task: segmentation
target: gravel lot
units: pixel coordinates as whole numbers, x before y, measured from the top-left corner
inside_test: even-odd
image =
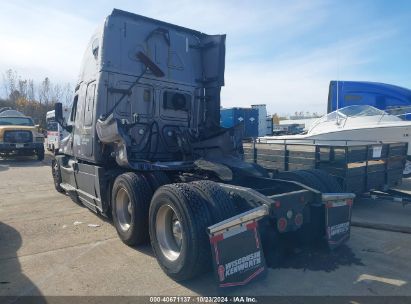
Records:
[[[320,248],[296,251],[290,255],[279,269],[270,269],[265,277],[242,288],[219,291],[216,287],[211,273],[183,284],[176,283],[164,275],[153,256],[150,246],[132,248],[125,245],[119,240],[111,223],[73,202],[66,196],[59,194],[54,190],[48,161],[40,162],[30,159],[0,160],[0,295],[20,296],[25,295],[212,295],[220,294],[255,295],[411,295],[411,234],[356,227],[352,228],[350,241],[336,253],[330,254]],[[410,228],[411,205],[404,207],[397,203],[359,199],[355,203],[353,220],[401,225]]]

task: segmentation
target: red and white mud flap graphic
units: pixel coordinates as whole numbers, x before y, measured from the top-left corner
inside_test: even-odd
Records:
[[[344,200],[329,201],[325,203],[326,230],[326,234],[328,245],[331,250],[335,249],[350,238],[351,212],[353,201],[352,199],[342,199]]]
[[[264,256],[258,231],[258,222],[254,221],[246,224],[240,225],[230,228],[223,232],[210,236],[210,241],[212,249],[214,267],[217,279],[219,283],[219,287],[229,287],[245,285],[263,273],[266,268]]]

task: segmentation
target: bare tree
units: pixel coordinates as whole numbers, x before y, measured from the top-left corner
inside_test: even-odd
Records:
[[[38,123],[43,127],[45,126],[45,120],[46,112],[51,110],[55,102],[61,102],[66,107],[71,106],[72,102],[73,94],[72,86],[68,83],[64,84],[53,84],[47,76],[39,85],[36,85],[33,79],[20,77],[16,71],[12,69],[8,69],[2,74],[4,91],[6,95],[4,100],[0,100],[0,106],[10,106],[33,118]]]
[[[36,101],[35,100],[35,89],[34,82],[31,78],[28,82],[27,95],[28,100],[30,100],[32,102]]]
[[[63,97],[62,102],[65,107],[70,107],[72,106],[73,98],[73,91],[70,83],[66,83],[66,84],[63,89]]]
[[[9,95],[9,99],[15,107],[16,104],[16,102],[21,96],[19,90],[13,90]]]
[[[16,89],[17,78],[18,80],[17,72],[11,69],[8,69],[3,75],[3,83],[6,95],[6,98],[10,98],[10,97],[14,92],[17,88]]]
[[[62,88],[59,84],[55,84],[51,92],[51,100],[52,104],[56,103],[57,102],[62,102],[62,98],[64,93]]]
[[[27,99],[28,91],[28,81],[26,80],[22,80],[20,77],[18,80],[18,90],[20,94],[20,96]]]
[[[46,77],[42,82],[39,87],[38,91],[39,99],[40,104],[44,104],[47,107],[49,105],[51,92],[51,86],[50,81],[48,77]]]

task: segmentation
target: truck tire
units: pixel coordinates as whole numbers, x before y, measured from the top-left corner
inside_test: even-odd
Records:
[[[209,210],[213,219],[213,223],[217,223],[224,220],[236,215],[236,210],[232,200],[231,201],[230,195],[223,190],[216,182],[203,180],[201,181],[196,181],[190,183],[206,201],[208,205]]]
[[[63,188],[60,185],[62,181],[60,167],[59,163],[54,159],[53,158],[51,165],[52,173],[54,184],[55,189],[60,193],[64,193],[65,192]]]
[[[159,187],[170,183],[170,181],[168,177],[164,172],[160,171],[151,171],[153,172],[148,172],[144,174],[144,175],[149,183],[154,193]]]
[[[312,174],[305,172],[302,170],[298,170],[294,171],[282,172],[278,174],[278,178],[291,181],[295,181],[303,184],[309,187],[324,193],[328,192],[327,187],[323,184],[321,180]]]
[[[339,193],[343,192],[343,190],[341,186],[337,180],[334,176],[322,170],[318,169],[311,169],[309,170],[304,170],[304,171],[317,177],[326,187],[328,192],[331,193]]]
[[[37,160],[39,161],[43,161],[44,159],[45,152],[44,147],[43,148],[37,149],[36,152]]]
[[[145,243],[148,239],[148,213],[150,201],[153,193],[148,183],[145,178],[133,172],[128,172],[120,175],[115,179],[112,190],[111,208],[113,221],[118,234],[121,240],[126,244],[131,246]]]
[[[211,256],[208,236],[205,229],[212,224],[212,218],[206,202],[197,192],[192,185],[182,183],[180,184],[170,184],[160,187],[155,193],[151,202],[149,213],[149,228],[151,244],[155,255],[160,266],[167,275],[177,281],[187,280],[207,271],[211,268]]]

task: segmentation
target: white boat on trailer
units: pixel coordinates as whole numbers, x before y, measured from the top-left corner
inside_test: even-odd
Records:
[[[335,111],[325,115],[314,122],[307,132],[296,135],[272,136],[267,136],[259,138],[260,141],[271,143],[279,143],[283,142],[292,143],[312,143],[319,144],[336,145],[340,144],[349,145],[376,143],[408,142],[408,159],[404,174],[411,174],[411,168],[410,164],[411,156],[411,121],[404,120],[400,117],[406,115],[393,115],[368,105],[354,105],[339,109]]]

